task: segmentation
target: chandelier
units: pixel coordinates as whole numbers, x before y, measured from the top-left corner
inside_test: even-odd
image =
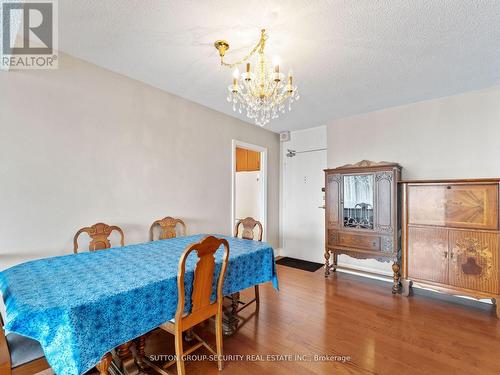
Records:
[[[231,68],[236,68],[233,73],[233,82],[228,88],[227,102],[232,103],[233,111],[241,113],[245,111],[248,118],[252,119],[258,126],[264,126],[272,120],[278,118],[280,114],[284,114],[286,110],[291,111],[293,102],[300,98],[297,87],[293,83],[293,75],[291,69],[286,77],[280,71],[279,61],[275,60],[271,66],[264,53],[265,43],[268,37],[265,29],[263,29],[258,44],[242,59],[233,63],[224,62],[224,56],[229,47],[228,41],[218,40],[214,44],[220,55],[221,65]],[[258,55],[255,69],[248,61],[256,52]],[[237,67],[247,61],[245,73],[240,73]]]

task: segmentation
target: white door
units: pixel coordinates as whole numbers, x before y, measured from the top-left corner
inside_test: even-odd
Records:
[[[285,157],[283,223],[283,250],[282,255],[320,263],[324,263],[324,209],[318,208],[324,205],[324,194],[321,190],[324,186],[324,170],[326,166],[326,150],[298,153],[292,157]]]

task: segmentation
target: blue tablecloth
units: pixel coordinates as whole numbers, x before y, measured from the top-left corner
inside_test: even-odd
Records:
[[[177,270],[180,256],[188,245],[198,241],[206,235],[190,236],[92,252],[36,260],[17,265],[0,273],[0,287],[7,310],[5,329],[36,339],[40,342],[50,365],[58,375],[72,375],[84,373],[97,364],[105,353],[121,344],[138,337],[174,317],[177,304]],[[224,285],[224,295],[230,294],[260,283],[271,281],[278,287],[272,247],[266,243],[225,237],[230,244],[230,257]],[[196,254],[191,254],[186,265],[186,309],[190,309],[190,292],[196,258]],[[217,273],[220,268],[222,248],[217,251]]]

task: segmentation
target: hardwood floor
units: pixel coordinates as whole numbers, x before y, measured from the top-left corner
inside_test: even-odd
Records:
[[[261,307],[258,318],[251,318],[235,336],[224,340],[224,355],[276,355],[280,354],[303,355],[343,355],[352,358],[346,362],[307,362],[287,361],[283,362],[237,361],[226,362],[223,373],[260,375],[273,374],[330,374],[334,369],[336,374],[454,374],[483,375],[500,373],[500,322],[495,318],[492,306],[464,301],[457,303],[454,299],[419,290],[415,296],[408,298],[391,294],[391,284],[342,273],[338,273],[325,281],[322,270],[312,273],[277,265],[281,289],[278,293],[269,285],[261,286]],[[173,354],[173,337],[167,334],[154,332],[147,341],[146,354]],[[218,374],[216,362],[191,362],[186,364],[187,374]],[[242,296],[250,298],[250,293]]]

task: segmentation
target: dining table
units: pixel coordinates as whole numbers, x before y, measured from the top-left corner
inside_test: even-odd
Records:
[[[198,234],[101,250],[34,260],[19,264],[0,272],[0,290],[6,309],[5,330],[38,340],[49,364],[57,375],[80,375],[97,366],[109,365],[113,348],[124,373],[136,373],[137,363],[133,360],[130,345],[140,339],[137,350],[144,350],[143,336],[175,316],[178,295],[177,286],[178,263],[182,253],[190,244],[198,242],[208,234]],[[215,234],[214,236],[227,239],[230,247],[229,259],[223,287],[223,295],[238,295],[241,290],[270,281],[277,291],[278,283],[272,246],[265,242],[248,240]],[[185,281],[185,312],[190,310],[192,285],[197,256],[193,254],[187,259]],[[217,251],[215,273],[219,272],[222,264],[222,248]]]

